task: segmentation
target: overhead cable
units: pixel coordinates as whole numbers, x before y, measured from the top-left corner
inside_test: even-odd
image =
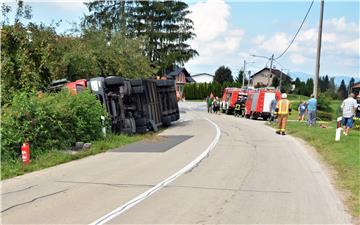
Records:
[[[301,24],[293,38],[288,46],[279,56],[275,58],[275,60],[278,59],[284,55],[293,43],[301,29],[311,9],[313,5],[314,1],[315,0],[313,0],[310,5],[308,10],[307,11],[307,12]]]

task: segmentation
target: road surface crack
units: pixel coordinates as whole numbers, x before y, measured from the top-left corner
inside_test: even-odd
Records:
[[[69,189],[65,189],[57,192],[56,192],[46,195],[37,197],[29,201],[17,204],[9,207],[1,211],[0,213],[2,213],[14,208],[22,205],[29,204],[36,201],[37,200],[48,197],[54,195],[65,192]]]
[[[19,192],[27,190],[32,188],[36,186],[39,186],[37,185],[31,185],[33,186],[29,186],[25,188],[19,190],[7,192],[6,193],[2,193],[1,196],[5,195]]]
[[[99,185],[109,186],[116,187],[153,187],[156,185],[150,184],[127,184],[109,183],[92,182],[82,181],[56,181],[54,182],[63,183],[67,183],[82,184]]]

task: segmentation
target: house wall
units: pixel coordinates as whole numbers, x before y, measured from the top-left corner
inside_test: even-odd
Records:
[[[251,83],[254,87],[255,86],[259,83],[261,83],[266,86],[267,86],[269,82],[271,86],[272,80],[272,78],[269,79],[270,73],[269,71],[262,71],[262,72],[258,74],[253,77],[252,78]],[[274,75],[273,76],[274,78]]]
[[[175,79],[176,81],[176,83],[186,83],[186,77],[184,73],[182,71],[181,73],[177,75]]]
[[[192,77],[196,82],[197,83],[212,83],[214,78],[214,77],[209,75],[203,74],[205,75],[194,76]]]

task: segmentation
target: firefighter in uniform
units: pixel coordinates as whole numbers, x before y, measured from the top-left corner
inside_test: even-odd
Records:
[[[281,96],[281,100],[278,101],[275,111],[277,115],[279,125],[277,130],[276,133],[279,134],[285,135],[287,133],[285,133],[288,117],[288,116],[291,112],[291,106],[290,102],[287,98],[287,94],[285,93],[284,92]]]
[[[234,116],[236,117],[240,117],[241,115],[241,108],[242,100],[243,96],[239,96],[235,104]]]

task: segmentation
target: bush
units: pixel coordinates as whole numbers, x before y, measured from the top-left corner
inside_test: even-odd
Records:
[[[331,107],[331,100],[330,98],[323,95],[320,95],[317,100],[317,109],[324,112],[329,112],[329,113],[333,111]]]
[[[320,118],[320,120],[326,121],[330,121],[334,118],[333,117],[332,113],[321,111],[318,110],[316,113],[317,113],[317,118]]]
[[[1,147],[2,161],[13,160],[20,156],[20,147],[23,142],[27,140],[30,144],[32,158],[37,156],[43,152],[55,149],[64,149],[72,145],[77,141],[81,141],[88,142],[102,138],[101,131],[101,124],[100,115],[107,115],[100,103],[95,96],[86,91],[74,96],[67,91],[63,91],[58,93],[36,95],[35,93],[22,93],[15,95],[12,104],[3,107],[1,125],[1,138],[2,136]]]

